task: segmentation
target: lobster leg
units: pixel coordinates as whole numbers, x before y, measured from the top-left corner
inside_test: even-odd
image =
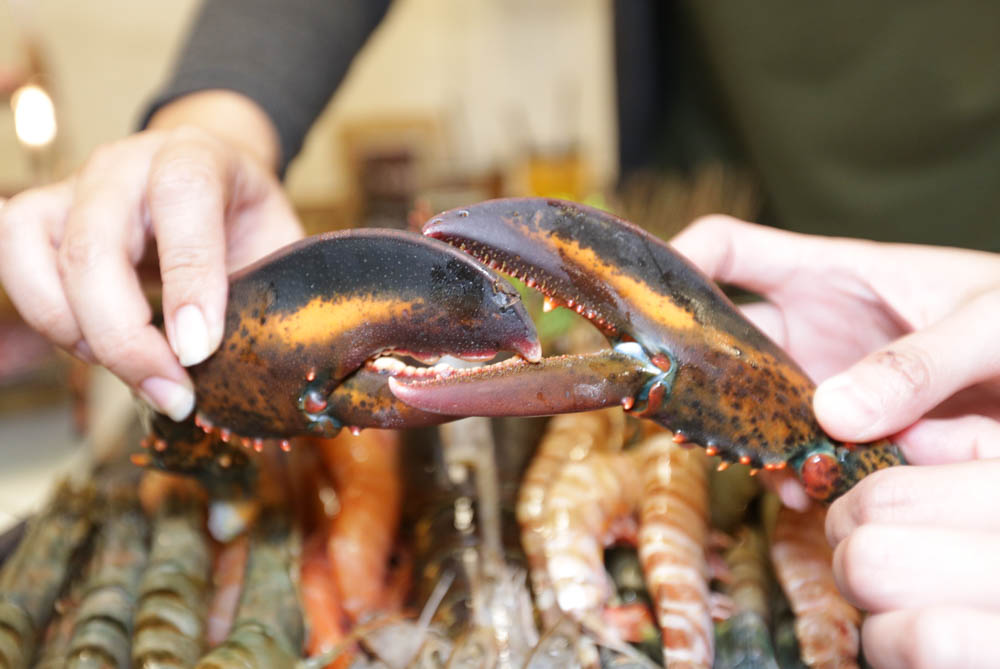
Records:
[[[654,420],[679,434],[678,439],[701,443],[711,453],[758,468],[779,469],[792,464],[811,496],[831,500],[872,470],[904,461],[898,449],[886,441],[860,449],[832,440],[820,429],[811,409],[814,384],[789,356],[747,320],[710,279],[660,240],[629,223],[604,212],[570,202],[541,199],[493,200],[437,216],[424,227],[425,235],[448,242],[543,292],[549,305],[564,305],[587,317],[613,341],[613,348],[593,356],[550,359],[540,365],[514,364],[503,370],[465,373],[444,379],[396,379],[389,385],[397,397],[419,409],[454,415],[491,415],[513,411],[525,415],[592,409],[619,403],[634,414]]]

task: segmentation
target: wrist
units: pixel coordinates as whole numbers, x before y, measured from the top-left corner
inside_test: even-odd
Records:
[[[277,131],[270,118],[259,105],[249,98],[237,92],[218,89],[197,92],[177,98],[156,111],[147,124],[148,129],[166,130],[186,125],[199,127],[251,157],[272,172],[276,171],[281,159],[281,151]]]

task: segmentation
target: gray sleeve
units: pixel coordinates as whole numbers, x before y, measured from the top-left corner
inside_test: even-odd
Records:
[[[300,149],[305,135],[345,75],[352,60],[387,11],[390,0],[205,0],[171,76],[144,114],[141,126],[145,125],[156,110],[177,97],[200,90],[219,88],[239,92],[254,100],[269,114],[279,133],[282,153],[281,173]]]

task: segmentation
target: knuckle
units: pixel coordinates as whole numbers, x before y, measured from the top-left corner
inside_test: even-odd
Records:
[[[933,367],[930,359],[926,352],[914,346],[900,345],[895,347],[877,352],[872,359],[872,363],[887,374],[898,391],[909,396],[920,395],[927,391],[930,387],[933,376]]]
[[[140,328],[118,328],[108,329],[89,339],[92,351],[99,362],[116,373],[120,373],[122,362],[140,360],[143,352],[141,344],[142,338]]]
[[[69,345],[75,342],[75,327],[71,318],[63,309],[50,306],[39,306],[29,314],[25,314],[25,318],[30,321],[33,327],[52,339],[63,345]]]
[[[107,253],[106,248],[99,237],[87,234],[73,234],[65,237],[59,247],[57,263],[61,276],[66,277],[86,272],[100,263]]]
[[[212,263],[206,247],[188,243],[189,244],[173,245],[168,248],[160,248],[160,260],[161,276],[165,283],[169,283],[186,278],[192,279],[194,275],[202,275],[211,267]]]
[[[182,157],[178,156],[169,157],[155,167],[150,179],[150,198],[152,206],[168,206],[177,202],[215,198],[221,192],[221,183],[212,163],[201,152],[193,152]]]
[[[857,527],[880,522],[890,522],[896,517],[896,511],[906,507],[912,501],[908,492],[909,488],[899,479],[908,472],[888,469],[878,471],[863,479],[856,487],[851,513],[851,518]]]
[[[121,149],[123,139],[118,141],[100,145],[93,150],[84,163],[83,168],[83,172],[94,173],[102,173],[114,167],[121,159]]]
[[[824,529],[828,544],[835,548],[846,536],[854,525],[853,510],[851,506],[855,503],[853,496],[858,492],[858,485],[846,495],[836,500],[828,510],[824,524]]]
[[[701,216],[697,218],[692,222],[691,227],[698,226],[710,230],[715,230],[727,227],[731,227],[743,223],[741,220],[724,214],[713,213]]]
[[[739,226],[742,222],[732,217],[721,214],[708,214],[700,217],[694,220],[682,233],[684,235],[689,235],[696,238],[719,239],[728,239],[730,232]]]
[[[860,482],[852,492],[852,504],[850,516],[855,527],[861,527],[867,524],[877,521],[878,517],[877,513],[879,493],[877,487],[870,482],[870,476]]]
[[[167,133],[169,143],[181,144],[204,145],[212,143],[214,139],[212,135],[197,125],[186,123],[170,129]]]

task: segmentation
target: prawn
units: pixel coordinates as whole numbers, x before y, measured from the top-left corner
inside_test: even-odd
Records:
[[[536,604],[546,629],[559,622],[560,615],[546,565],[544,542],[546,505],[550,485],[558,472],[568,462],[583,460],[592,451],[614,450],[619,446],[625,418],[620,409],[607,409],[600,411],[556,416],[551,419],[523,478],[516,505],[516,516],[521,529],[521,542],[524,551]]]
[[[837,590],[832,571],[832,550],[827,542],[824,529],[826,509],[815,505],[804,513],[783,507],[778,512],[771,547],[771,557],[777,577],[796,617],[794,625],[803,660],[807,666],[815,668],[858,667],[860,614]]]
[[[343,610],[354,624],[384,607],[388,566],[400,519],[402,490],[399,456],[400,441],[398,431],[368,429],[355,436],[346,431],[334,439],[317,439],[323,460],[335,485],[339,502],[339,511],[330,523],[327,552]]]
[[[710,594],[708,588],[706,550],[708,535],[708,483],[705,457],[702,451],[680,447],[669,433],[650,437],[638,447],[641,459],[642,487],[640,507],[639,554],[661,631],[664,657],[669,667],[711,667],[714,649]]]

